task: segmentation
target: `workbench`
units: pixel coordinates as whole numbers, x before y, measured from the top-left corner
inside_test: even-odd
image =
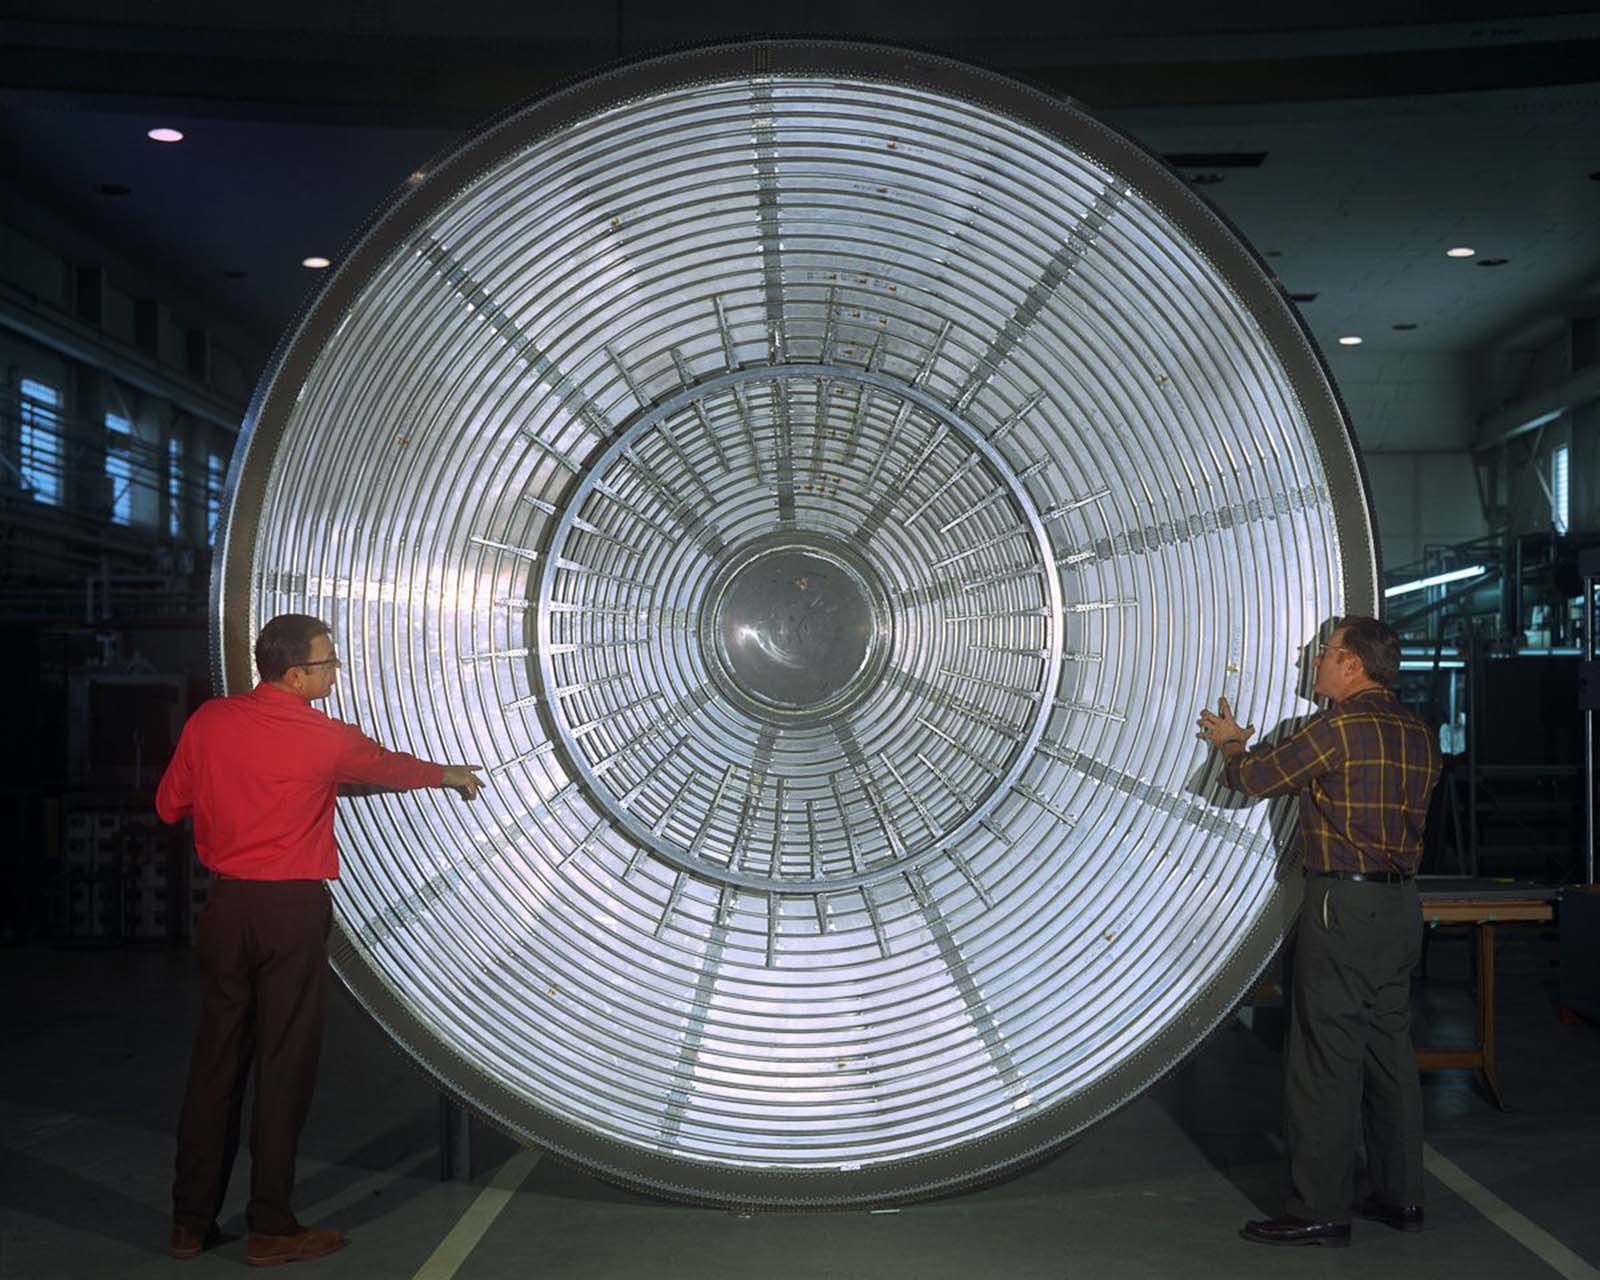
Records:
[[[1462,924],[1473,925],[1477,980],[1477,1040],[1470,1046],[1417,1048],[1418,1069],[1466,1068],[1476,1070],[1495,1105],[1505,1111],[1498,1080],[1495,1055],[1495,934],[1499,924],[1551,923],[1558,889],[1552,886],[1507,883],[1468,877],[1426,877],[1419,881],[1422,914],[1425,925]]]

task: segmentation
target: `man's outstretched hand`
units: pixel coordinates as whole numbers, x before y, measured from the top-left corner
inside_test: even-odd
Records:
[[[1255,733],[1255,725],[1239,726],[1228,701],[1225,697],[1219,697],[1219,708],[1215,713],[1202,708],[1197,722],[1200,731],[1196,736],[1221,750],[1228,750],[1232,744],[1237,744],[1237,748],[1242,750],[1250,737]]]
[[[444,765],[441,786],[455,790],[461,794],[463,798],[469,801],[475,799],[479,791],[485,784],[485,780],[477,775],[482,765]]]

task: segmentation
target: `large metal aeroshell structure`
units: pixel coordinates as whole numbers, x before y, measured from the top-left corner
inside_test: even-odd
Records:
[[[1160,162],[1077,107],[998,76],[932,56],[856,44],[777,42],[707,48],[611,70],[504,116],[410,179],[349,251],[274,357],[235,460],[216,573],[216,653],[223,688],[248,688],[252,634],[272,614],[297,610],[329,620],[346,666],[328,709],[388,744],[434,760],[483,763],[492,785],[475,804],[438,790],[341,801],[335,964],[359,1000],[442,1086],[506,1129],[618,1182],[703,1202],[792,1207],[893,1202],[970,1185],[1034,1161],[1144,1089],[1234,1006],[1279,941],[1299,889],[1281,865],[1288,830],[1269,810],[1219,800],[1192,719],[1224,691],[1264,730],[1309,708],[1297,695],[1300,649],[1328,616],[1375,604],[1374,540],[1356,453],[1327,373],[1280,291],[1237,235]]]

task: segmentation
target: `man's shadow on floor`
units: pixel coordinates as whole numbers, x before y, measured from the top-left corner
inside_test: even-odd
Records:
[[[1210,1165],[1220,1173],[1266,1218],[1281,1213],[1286,1174],[1281,1144],[1276,1138],[1281,1122],[1283,1087],[1282,1055],[1269,1042],[1282,1034],[1263,1019],[1249,1027],[1232,1013],[1202,1045],[1151,1090],[1151,1094]],[[1256,1008],[1255,1015],[1282,1012]]]

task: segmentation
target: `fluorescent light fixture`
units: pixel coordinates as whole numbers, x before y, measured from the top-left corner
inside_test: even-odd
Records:
[[[1564,445],[1555,449],[1551,456],[1551,468],[1552,524],[1558,534],[1565,535],[1569,532],[1570,516],[1569,465],[1569,447]]]
[[[163,143],[176,143],[184,140],[184,134],[179,130],[167,127],[158,127],[147,130],[147,137],[152,140]]]
[[[1545,425],[1560,418],[1566,412],[1566,408],[1558,408],[1534,417],[1516,427],[1510,434],[1521,434]]]
[[[1400,663],[1400,669],[1409,671],[1430,670],[1438,669],[1443,670],[1457,670],[1464,669],[1466,663],[1459,659],[1442,659],[1436,664],[1430,661],[1407,659],[1402,659]]]
[[[1407,582],[1388,588],[1384,592],[1385,599],[1407,594],[1430,587],[1449,583],[1484,574],[1486,570],[1485,566],[1478,565]]]
[[[1462,246],[1450,248],[1446,250],[1446,255],[1453,258],[1468,258],[1475,255],[1476,250],[1469,247]]]
[[[307,268],[320,270],[328,268],[331,264],[330,259],[320,256],[309,256],[302,260],[301,265]]]
[[[1363,341],[1362,337],[1355,335],[1346,335],[1338,338],[1337,340],[1340,345],[1349,346],[1353,346],[1360,345]]]

